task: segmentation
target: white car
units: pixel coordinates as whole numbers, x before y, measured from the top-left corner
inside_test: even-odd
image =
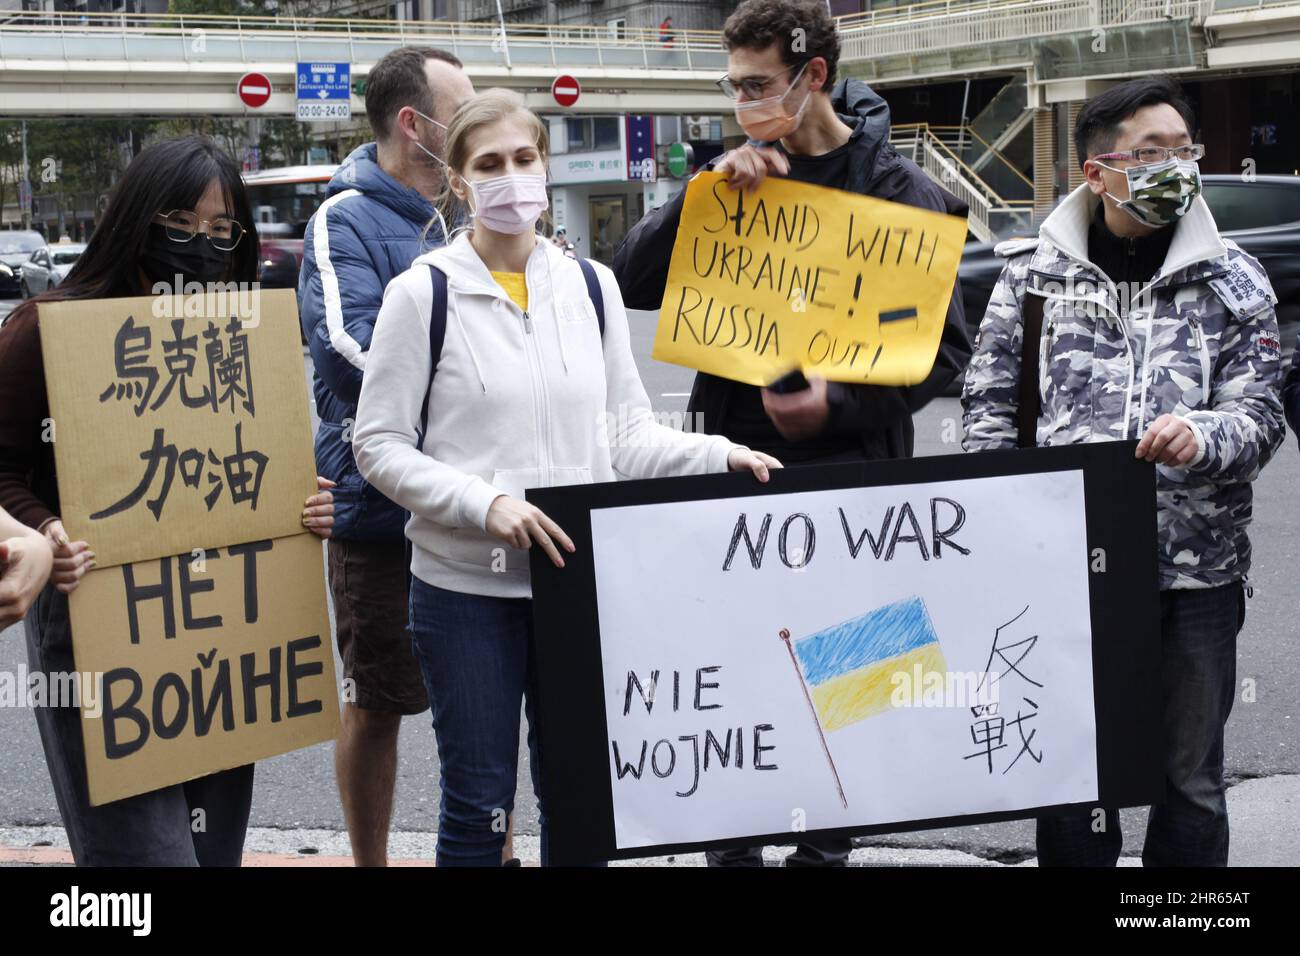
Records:
[[[37,248],[27,261],[22,264],[20,284],[22,296],[26,298],[47,290],[59,284],[66,276],[86,248],[86,243],[61,242]]]

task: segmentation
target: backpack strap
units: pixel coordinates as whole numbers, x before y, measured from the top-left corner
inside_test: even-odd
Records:
[[[430,264],[429,268],[432,288],[432,300],[429,329],[429,339],[431,366],[420,414],[420,425],[417,435],[417,448],[422,449],[428,421],[428,405],[434,378],[441,355],[445,337],[447,317],[447,278],[444,272]]]
[[[1041,411],[1039,347],[1042,333],[1044,300],[1042,296],[1026,291],[1021,308],[1023,327],[1017,416],[1018,432],[1018,448],[1036,448],[1037,423]]]
[[[603,294],[598,277],[594,268],[588,260],[579,257],[577,260],[583,272],[589,296],[595,308],[600,332],[602,339],[605,331],[605,315]]]

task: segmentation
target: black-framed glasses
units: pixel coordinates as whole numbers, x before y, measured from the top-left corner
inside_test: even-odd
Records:
[[[237,247],[245,232],[244,227],[237,221],[228,217],[221,217],[211,220],[200,219],[195,213],[187,210],[173,210],[166,213],[160,213],[155,216],[153,222],[163,226],[166,234],[170,240],[180,243],[187,243],[202,233],[216,250],[231,251]]]
[[[808,61],[791,66],[770,77],[747,77],[739,81],[733,81],[729,75],[725,74],[715,81],[720,90],[731,99],[737,99],[739,92],[744,92],[746,98],[752,100],[761,99],[768,86],[779,77],[787,74],[796,69],[802,70],[806,66]],[[792,87],[797,81],[797,77],[791,83]]]
[[[1092,158],[1096,160],[1132,160],[1144,165],[1164,162],[1171,158],[1183,161],[1199,161],[1205,154],[1205,146],[1201,144],[1187,144],[1178,147],[1146,146],[1127,151],[1104,153]]]

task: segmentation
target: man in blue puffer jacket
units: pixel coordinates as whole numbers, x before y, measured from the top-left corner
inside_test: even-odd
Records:
[[[442,149],[444,128],[459,105],[474,95],[472,85],[455,56],[429,47],[403,47],[383,57],[369,73],[365,95],[367,114],[377,140],[354,149],[331,179],[328,197],[307,224],[298,290],[299,312],[315,369],[313,387],[320,423],[315,444],[318,473],[336,482],[333,534],[329,544],[329,577],[347,694],[335,760],[341,800],[357,865],[385,865],[396,769],[398,733],[402,716],[422,712],[429,706],[407,632],[407,578],[403,510],[361,479],[351,448],[352,431],[373,328],[387,284],[424,251],[445,241],[445,226],[438,221],[432,203],[443,183],[436,156]]]

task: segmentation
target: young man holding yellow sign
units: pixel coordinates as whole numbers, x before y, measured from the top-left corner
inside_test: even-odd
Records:
[[[726,175],[730,188],[753,190],[770,175],[964,217],[966,208],[888,144],[889,108],[864,82],[846,79],[835,82],[839,45],[834,23],[821,0],[745,0],[724,24],[723,36],[729,53],[728,72],[718,84],[735,101],[736,117],[750,140],[705,168]],[[687,409],[698,417],[700,427],[797,465],[911,456],[913,445],[912,414],[941,392],[966,365],[971,352],[965,329],[960,295],[954,286],[933,366],[919,383],[903,387],[828,381],[815,375],[794,374],[765,388],[702,372],[698,373]],[[686,192],[649,214],[632,230],[616,255],[613,266],[628,307],[657,310],[663,302],[672,252],[686,199]],[[848,839],[801,845],[788,863],[843,864],[849,853]],[[710,865],[761,865],[761,849],[709,853]]]

